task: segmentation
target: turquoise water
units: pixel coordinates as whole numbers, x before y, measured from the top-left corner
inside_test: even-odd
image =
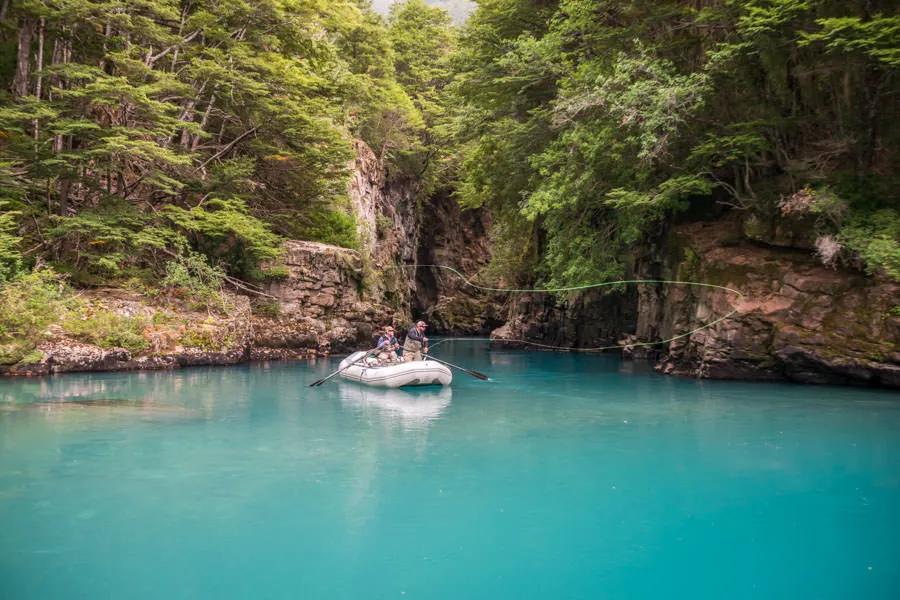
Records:
[[[305,387],[336,362],[261,365],[155,373],[65,375],[49,379],[0,381],[0,598],[26,598],[895,598],[900,597],[900,393],[864,389],[682,380],[659,376],[614,357],[499,351],[445,344],[441,356],[489,373],[494,380],[484,383],[458,374],[451,389],[412,392],[372,390],[340,382],[313,389]]]

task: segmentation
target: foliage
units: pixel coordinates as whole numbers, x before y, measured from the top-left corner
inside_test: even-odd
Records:
[[[290,230],[294,237],[316,241],[352,249],[359,249],[360,243],[355,217],[344,210],[321,207],[317,207],[297,217]]]
[[[844,180],[868,181],[868,187],[887,191],[867,201],[866,212],[883,209],[896,199],[896,185],[890,185],[900,131],[891,107],[896,90],[897,49],[900,45],[900,20],[886,2],[813,0],[717,0],[698,4],[682,1],[488,0],[481,2],[461,34],[452,85],[454,136],[461,169],[456,193],[463,205],[491,207],[501,248],[529,247],[537,259],[507,265],[524,270],[520,275],[562,286],[619,277],[630,261],[680,212],[696,201],[714,201],[743,211],[748,227],[765,226],[790,215],[779,213],[779,200],[815,188],[819,202],[812,209],[820,236],[835,235],[849,214],[863,210],[856,194],[843,194]],[[889,270],[895,236],[850,224],[837,238],[878,269]],[[875,236],[864,246],[862,230]]]
[[[0,73],[4,81],[0,117],[0,189],[17,207],[0,221],[0,260],[4,278],[17,268],[17,238],[84,284],[136,277],[152,283],[166,274],[166,262],[196,250],[234,276],[258,275],[260,263],[276,255],[281,235],[296,234],[294,220],[303,222],[303,236],[354,246],[354,234],[343,212],[352,135],[365,137],[388,161],[421,149],[424,118],[397,76],[388,26],[366,3],[355,0],[263,0],[248,4],[242,0],[133,2],[122,0],[101,2],[40,0],[11,4],[0,39],[3,48],[19,49],[27,60],[10,62]],[[405,85],[420,85],[407,73]]]
[[[183,346],[193,348],[198,348],[209,351],[218,349],[226,345],[216,336],[215,332],[208,328],[200,327],[194,327],[185,330],[181,337],[180,342]]]
[[[388,36],[394,52],[396,77],[399,84],[410,97],[421,120],[414,140],[400,159],[403,169],[422,180],[426,188],[447,184],[453,173],[448,153],[450,142],[448,135],[449,106],[445,96],[445,91],[453,76],[451,61],[456,50],[457,36],[448,13],[438,8],[429,7],[424,0],[404,0],[393,5],[390,12]]]
[[[22,276],[12,281],[0,285],[0,364],[13,364],[21,360],[35,349],[37,345],[49,335],[48,327],[63,315],[68,314],[73,304],[70,292],[60,276],[44,268]]]
[[[839,240],[849,248],[858,254],[864,263],[866,272],[872,274],[882,271],[895,280],[900,281],[900,211],[886,208],[877,211],[854,214],[840,230]]]
[[[133,353],[137,353],[148,349],[149,343],[144,335],[144,331],[150,320],[139,316],[124,316],[110,310],[82,307],[77,314],[70,314],[61,324],[66,334],[77,340],[104,348],[123,348]]]
[[[162,211],[165,216],[177,229],[189,233],[197,240],[196,244],[208,256],[224,260],[240,273],[247,273],[265,260],[276,258],[280,253],[280,238],[272,232],[266,224],[249,214],[246,204],[238,199],[225,200],[211,199],[199,206],[187,209],[176,206],[167,206]]]
[[[226,277],[265,277],[263,266],[275,264],[283,235],[357,248],[361,244],[345,194],[353,137],[368,142],[390,175],[417,181],[423,193],[452,190],[464,207],[487,206],[494,216],[495,272],[508,281],[574,285],[622,276],[637,255],[685,209],[717,203],[741,211],[746,229],[766,229],[791,216],[784,199],[808,204],[817,234],[831,258],[852,252],[870,272],[895,273],[896,170],[900,123],[895,117],[900,19],[886,0],[713,0],[699,3],[682,0],[482,0],[462,30],[454,27],[448,15],[423,0],[395,2],[385,20],[364,0],[162,0],[158,2],[34,0],[10,3],[0,36],[0,47],[11,50],[0,65],[0,199],[0,281],[16,280],[24,263],[51,264],[78,284],[95,285],[130,281],[215,304]]]
[[[166,270],[165,275],[160,284],[163,289],[167,289],[200,305],[207,307],[227,308],[223,294],[223,289],[225,274],[221,269],[210,265],[203,256],[196,253],[189,252],[180,255],[166,264]]]
[[[5,203],[0,202],[0,238],[0,285],[7,281],[11,280],[20,271],[22,264],[22,256],[18,246],[22,239],[15,234],[16,224],[15,219],[16,213],[4,210]]]

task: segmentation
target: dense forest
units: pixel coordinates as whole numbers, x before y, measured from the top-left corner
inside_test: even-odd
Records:
[[[785,0],[481,0],[464,25],[422,0],[397,1],[383,18],[367,0],[2,0],[0,7],[0,281],[0,362],[16,362],[35,345],[29,341],[46,323],[32,312],[64,298],[70,286],[123,285],[153,296],[179,291],[201,299],[214,297],[225,284],[243,288],[278,274],[277,259],[283,238],[315,240],[353,248],[361,245],[346,193],[353,139],[366,141],[391,177],[416,178],[424,199],[437,190],[453,194],[464,207],[487,207],[494,217],[492,274],[504,282],[573,285],[625,276],[636,250],[658,236],[677,215],[698,205],[739,212],[747,237],[765,243],[786,219],[804,215],[821,262],[900,280],[900,211],[898,192],[900,22],[895,3],[883,1]]]
[[[814,213],[818,250],[824,262],[848,261],[900,277],[900,222],[897,210],[897,69],[900,64],[900,22],[894,2],[803,0],[696,1],[569,1],[555,2],[483,1],[462,36],[454,87],[465,109],[459,128],[462,162],[458,188],[462,203],[490,206],[499,221],[498,260],[506,260],[505,271],[537,276],[555,284],[571,285],[623,274],[629,250],[675,214],[708,197],[745,214],[748,233],[765,241],[782,217],[793,211]]]

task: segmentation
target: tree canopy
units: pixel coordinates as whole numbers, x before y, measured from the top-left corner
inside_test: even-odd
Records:
[[[875,270],[895,272],[900,265],[900,241],[897,236],[897,52],[900,47],[900,18],[893,3],[816,0],[682,1],[484,0],[462,34],[455,87],[460,105],[459,141],[463,158],[457,194],[465,205],[488,205],[500,219],[498,253],[508,271],[565,286],[621,276],[637,243],[646,242],[680,210],[709,198],[744,212],[748,235],[767,241],[798,193],[811,198],[809,210],[841,217],[817,219],[818,238],[838,240]],[[864,230],[880,242],[875,252],[856,233]]]
[[[0,123],[0,192],[5,212],[0,221],[0,259],[7,268],[37,259],[50,262],[86,283],[138,276],[151,280],[173,260],[184,260],[196,252],[236,275],[257,276],[259,262],[277,255],[280,236],[316,239],[353,247],[357,244],[355,223],[346,201],[347,179],[353,137],[363,138],[389,162],[421,150],[426,117],[434,114],[435,81],[419,82],[415,77],[439,77],[420,70],[436,48],[393,47],[395,35],[366,1],[286,0],[159,0],[31,0],[3,5],[0,43],[11,60],[0,65],[4,86]],[[449,23],[440,12],[434,40],[449,39]],[[397,22],[412,18],[398,8]],[[25,248],[26,256],[14,255],[13,246]],[[395,57],[403,59],[399,76]]]
[[[312,239],[353,247],[359,243],[345,193],[353,138],[371,145],[390,175],[418,182],[423,194],[451,190],[465,207],[487,206],[494,215],[494,266],[508,278],[565,285],[615,278],[687,207],[713,205],[741,213],[746,236],[766,243],[798,211],[808,216],[823,262],[845,261],[871,274],[900,274],[897,188],[899,19],[894,3],[880,1],[790,0],[481,0],[463,27],[456,28],[447,12],[424,0],[396,2],[382,18],[367,0],[25,0],[0,4],[3,92],[0,113],[0,276],[3,280],[47,262],[85,285],[128,280],[160,281],[175,263],[186,273],[208,268],[243,277],[262,277],[259,266],[277,255],[281,237]]]

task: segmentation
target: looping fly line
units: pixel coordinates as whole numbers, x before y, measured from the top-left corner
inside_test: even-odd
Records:
[[[567,287],[526,289],[512,288],[499,288],[479,285],[472,282],[456,269],[445,265],[423,264],[425,265],[400,265],[401,268],[434,268],[446,270],[456,275],[468,286],[482,291],[504,293],[556,293],[578,291],[621,285],[640,284],[652,284],[683,285],[723,290],[737,295],[738,299],[743,299],[744,294],[735,289],[715,284],[672,280],[622,280]],[[654,346],[668,343],[687,337],[716,325],[732,317],[739,309],[735,308],[723,316],[689,331],[666,339],[648,342],[638,342],[586,348],[580,348],[549,345],[522,339],[498,338],[447,338],[432,345],[432,349],[445,342],[452,341],[482,341],[515,343],[550,349],[584,352],[598,352],[607,350]]]

